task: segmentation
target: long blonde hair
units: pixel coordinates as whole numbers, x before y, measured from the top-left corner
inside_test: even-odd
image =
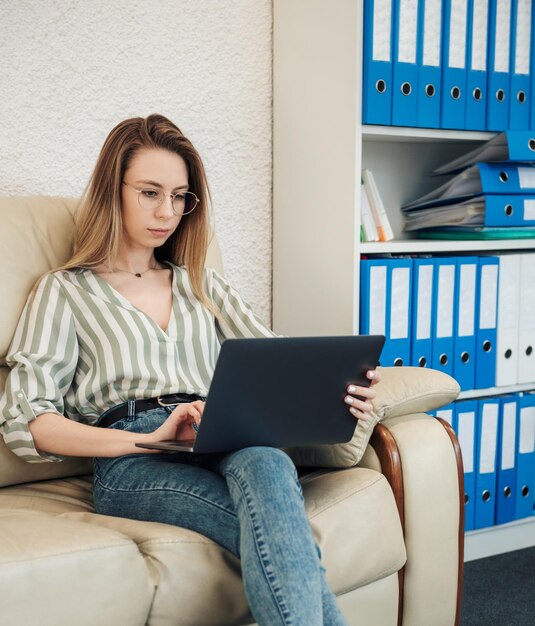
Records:
[[[136,117],[121,122],[110,132],[103,145],[84,195],[77,209],[74,231],[72,257],[59,269],[92,268],[114,262],[118,254],[123,232],[121,208],[121,187],[124,175],[136,153],[142,148],[161,148],[177,154],[183,158],[188,170],[189,188],[200,200],[193,212],[183,217],[177,229],[162,246],[155,249],[155,256],[158,261],[169,261],[177,265],[186,266],[195,295],[208,309],[217,314],[215,308],[204,292],[202,279],[210,232],[210,195],[203,163],[197,151],[176,125],[162,115],[152,114],[146,118]]]

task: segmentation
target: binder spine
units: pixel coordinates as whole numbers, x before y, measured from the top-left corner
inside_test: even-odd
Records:
[[[533,515],[535,484],[535,394],[526,394],[520,398],[519,405],[519,424],[517,470],[516,503],[516,519],[528,517]]]
[[[363,71],[362,120],[364,124],[377,124],[390,125],[392,120],[392,51],[395,2],[391,0],[365,0],[364,9]]]
[[[497,356],[496,367],[496,385],[512,385],[518,382],[518,333],[520,290],[519,280],[520,276],[520,254],[501,254],[500,263],[498,294]]]
[[[431,257],[421,259],[413,259],[413,276],[412,303],[411,307],[412,315],[411,365],[418,367],[432,367],[432,349],[433,345],[432,338],[433,316],[433,282],[435,267],[435,261]]]
[[[498,462],[496,492],[495,524],[503,524],[514,520],[516,516],[516,478],[517,432],[518,412],[517,408],[518,400],[517,396],[503,396],[500,403],[498,449]]]
[[[466,59],[467,21],[467,0],[444,0],[444,19],[442,58],[443,73],[442,85],[441,127],[451,129],[464,129],[466,120]]]
[[[535,253],[525,253],[521,255],[520,270],[520,290],[519,323],[518,368],[518,383],[535,383]]]
[[[419,71],[418,84],[417,127],[440,128],[442,86],[441,50],[442,32],[442,13],[441,0],[420,0],[420,5],[418,19],[418,67]]]
[[[411,310],[410,301],[412,278],[412,259],[397,258],[388,260],[389,269],[387,307],[387,347],[383,349],[382,356],[384,360],[384,365],[397,366],[409,365],[410,361],[410,342]]]
[[[398,126],[415,126],[417,121],[418,85],[417,49],[418,5],[418,0],[398,0],[395,18],[394,42],[393,79],[392,104],[392,124]]]
[[[508,126],[509,116],[510,80],[510,52],[511,20],[511,0],[490,0],[489,27],[489,65],[487,118],[486,129],[493,131],[506,130]]]
[[[478,405],[476,400],[466,400],[456,402],[456,413],[455,417],[456,431],[463,458],[464,478],[465,531],[473,530],[475,527],[475,500],[476,490],[475,473],[476,467],[477,415]]]
[[[509,110],[509,129],[529,129],[531,89],[530,80],[531,73],[530,62],[532,0],[513,0],[511,32],[511,80]]]
[[[535,226],[535,195],[487,195],[485,198],[485,205],[484,226],[491,227],[524,226]]]
[[[488,20],[489,0],[469,0],[469,10],[467,44],[467,76],[466,99],[466,129],[473,130],[485,130],[485,124],[487,101],[488,47]]]
[[[476,311],[477,326],[476,349],[476,360],[475,385],[477,389],[494,387],[496,383],[497,325],[497,311],[499,268],[499,257],[479,257]]]
[[[500,402],[498,398],[492,399],[480,399],[478,409],[478,432],[476,484],[475,519],[475,529],[484,528],[494,525],[495,516],[496,488],[497,448],[498,438],[498,421]]]
[[[456,258],[437,258],[435,275],[433,299],[434,321],[432,367],[453,376],[453,343],[455,300],[455,284]]]
[[[456,305],[456,312],[453,375],[458,382],[462,390],[474,389],[475,381],[475,359],[476,355],[475,326],[476,296],[477,269],[478,265],[477,257],[460,257],[457,262],[456,283],[457,288]]]

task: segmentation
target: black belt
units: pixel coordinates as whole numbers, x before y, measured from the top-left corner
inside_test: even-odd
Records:
[[[149,399],[133,400],[129,402],[125,402],[109,409],[103,413],[96,426],[103,427],[108,427],[119,420],[130,415],[155,408],[169,406],[173,406],[182,403],[189,403],[198,400],[204,400],[205,398],[192,394],[171,394]]]

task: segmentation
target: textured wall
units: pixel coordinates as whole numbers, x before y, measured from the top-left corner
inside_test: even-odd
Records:
[[[105,136],[117,122],[128,117],[159,112],[171,118],[195,144],[204,159],[213,196],[216,224],[227,276],[265,321],[269,322],[271,303],[271,103],[272,21],[271,0],[73,0],[0,0],[0,61],[0,194],[80,195],[85,186]]]

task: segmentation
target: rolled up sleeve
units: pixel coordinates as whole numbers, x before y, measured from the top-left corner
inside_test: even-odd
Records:
[[[73,316],[60,282],[52,273],[43,278],[31,294],[24,308],[5,362],[11,369],[7,379],[4,393],[0,396],[0,428],[6,445],[18,456],[29,463],[60,461],[64,458],[37,450],[28,424],[42,413],[56,413],[63,416],[65,395],[72,384],[78,360],[78,345]]]
[[[235,338],[249,338],[276,337],[277,335],[271,330],[255,315],[250,306],[240,296],[236,290],[220,275],[214,270],[210,268],[208,277],[211,296],[214,303],[221,314],[222,319],[217,321],[217,328],[220,339]]]

